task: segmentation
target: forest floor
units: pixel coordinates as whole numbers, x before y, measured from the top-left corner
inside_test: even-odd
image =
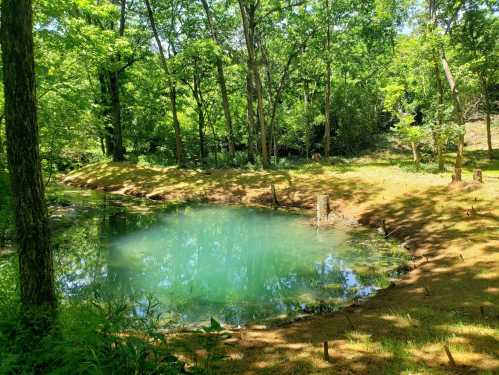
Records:
[[[406,156],[386,152],[336,163],[310,163],[291,169],[271,171],[229,170],[202,171],[142,166],[130,163],[102,163],[87,166],[66,176],[62,181],[67,184],[154,199],[183,201],[192,199],[222,202],[271,205],[270,183],[274,183],[282,206],[314,209],[316,193],[329,194],[334,210],[363,224],[378,227],[383,219],[393,236],[405,242],[414,258],[413,269],[388,289],[381,291],[374,297],[334,314],[319,316],[278,327],[253,326],[231,334],[230,338],[220,335],[219,339],[186,334],[176,338],[186,346],[187,359],[209,360],[206,356],[219,359],[210,362],[213,374],[498,374],[499,367],[499,160],[488,161],[480,146],[468,137],[467,162],[463,185],[450,186],[450,173],[415,173],[407,167]],[[474,167],[483,168],[485,181],[482,185],[471,182]],[[324,360],[323,341],[329,341],[329,361]],[[449,349],[456,365],[450,363],[445,346]]]

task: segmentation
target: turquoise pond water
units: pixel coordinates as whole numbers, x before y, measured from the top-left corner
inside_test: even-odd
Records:
[[[388,286],[395,269],[405,260],[395,244],[387,242],[373,233],[350,228],[318,230],[310,224],[310,217],[270,210],[229,206],[200,205],[169,207],[146,207],[106,196],[89,209],[84,203],[74,207],[68,204],[54,216],[59,219],[59,229],[55,232],[56,265],[58,285],[65,298],[128,298],[135,301],[134,312],[140,316],[148,298],[156,300],[160,309],[175,321],[185,324],[201,322],[214,318],[225,323],[240,325],[283,315],[292,316],[306,312],[336,308],[357,298],[371,295],[376,289]]]

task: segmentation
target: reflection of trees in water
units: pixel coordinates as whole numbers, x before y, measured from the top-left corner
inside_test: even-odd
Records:
[[[106,204],[97,216],[86,218],[73,232],[74,237],[61,258],[61,280],[68,294],[78,290],[80,295],[98,288],[100,294],[119,296],[142,296],[151,293],[160,299],[166,310],[175,312],[190,321],[208,318],[212,315],[232,324],[300,310],[303,303],[313,304],[319,301],[332,302],[354,298],[364,286],[378,285],[387,277],[374,266],[361,273],[353,273],[355,258],[363,256],[353,251],[349,259],[290,251],[289,246],[303,245],[305,252],[314,238],[297,239],[298,245],[289,240],[297,236],[290,233],[280,233],[280,224],[269,214],[256,211],[248,216],[248,210],[228,209],[232,211],[213,210],[202,213],[186,208],[165,216],[131,214],[124,210]],[[273,251],[263,251],[269,243]],[[72,237],[68,230],[65,236]]]
[[[126,234],[133,230],[144,229],[157,220],[151,215],[129,215],[124,208],[117,205],[114,201],[104,194],[96,209],[82,211],[76,218],[72,226],[58,234],[54,240],[57,249],[56,256],[58,286],[64,295],[68,296],[89,297],[95,294],[101,296],[106,295],[110,297],[118,293],[129,295],[133,293],[131,278],[128,274],[127,266],[120,258],[120,253],[113,243],[113,239]]]

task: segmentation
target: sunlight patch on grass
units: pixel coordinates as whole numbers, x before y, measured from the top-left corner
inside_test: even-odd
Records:
[[[212,201],[264,205],[271,205],[270,182],[275,184],[279,200],[285,206],[313,210],[317,193],[328,193],[331,198],[331,205],[338,214],[357,219],[367,225],[377,227],[383,219],[398,239],[411,241],[410,254],[422,257],[413,263],[420,265],[392,288],[374,299],[370,308],[352,316],[356,330],[349,330],[344,316],[302,322],[287,329],[268,329],[264,327],[250,327],[241,334],[245,337],[231,347],[229,364],[219,374],[281,374],[293,370],[295,374],[363,373],[378,374],[452,374],[443,346],[448,343],[458,364],[479,369],[476,373],[491,374],[498,371],[499,327],[495,318],[499,313],[499,188],[499,163],[484,161],[485,185],[470,185],[472,166],[467,166],[464,175],[468,185],[449,189],[450,173],[415,173],[402,166],[400,156],[394,156],[384,160],[375,157],[347,160],[342,164],[312,163],[289,169],[265,171],[227,170],[190,171],[181,169],[110,163],[95,164],[69,174],[64,181],[74,185],[105,189],[124,194],[138,194],[173,201],[207,198]],[[322,338],[330,340],[331,364],[323,361]],[[485,306],[485,317],[481,316],[480,306]]]

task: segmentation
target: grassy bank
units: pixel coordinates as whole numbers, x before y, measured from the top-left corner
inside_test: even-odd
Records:
[[[388,290],[382,292],[367,302],[350,308],[343,313],[324,316],[278,328],[250,327],[226,340],[222,339],[210,343],[210,350],[227,357],[215,363],[216,373],[267,374],[342,374],[358,373],[387,374],[496,373],[499,369],[499,184],[497,164],[484,162],[484,185],[475,185],[469,182],[461,186],[449,186],[450,173],[430,174],[410,172],[395,159],[385,156],[381,158],[357,159],[335,165],[307,164],[291,169],[275,171],[226,170],[198,171],[123,164],[105,163],[90,165],[65,177],[64,183],[154,199],[175,200],[203,199],[208,201],[265,204],[271,204],[270,184],[275,183],[279,199],[284,206],[313,209],[316,193],[329,193],[335,210],[366,225],[377,226],[384,219],[392,234],[405,243],[414,257],[413,270]],[[203,358],[209,355],[199,338],[182,336],[178,339],[184,343],[187,357]],[[331,359],[327,363],[323,358],[323,341],[329,341]],[[457,366],[452,368],[444,349],[447,344]],[[465,176],[470,181],[471,165]]]

